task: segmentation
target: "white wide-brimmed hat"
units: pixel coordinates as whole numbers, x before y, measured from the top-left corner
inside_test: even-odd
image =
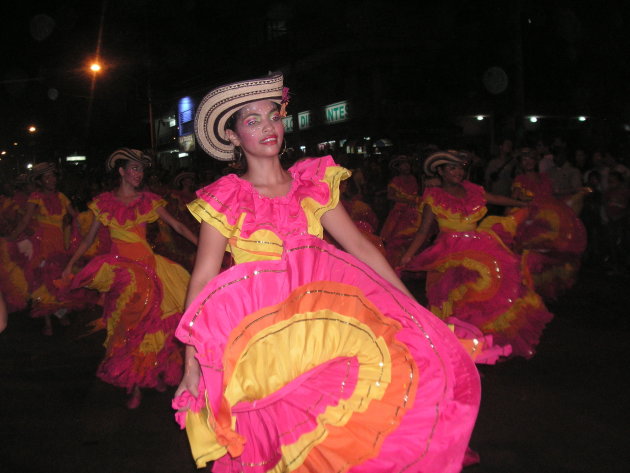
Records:
[[[426,158],[423,165],[423,170],[426,175],[431,177],[435,176],[438,167],[445,164],[454,164],[462,166],[468,165],[468,161],[460,152],[453,150],[448,150],[446,151],[440,151],[433,153]]]
[[[107,169],[113,170],[115,166],[115,162],[120,159],[136,162],[141,164],[145,167],[150,167],[152,162],[151,157],[139,150],[132,149],[128,148],[120,148],[113,152],[108,158],[106,162]]]
[[[32,183],[39,177],[50,172],[56,172],[57,169],[54,163],[46,162],[42,162],[34,165],[28,174],[28,181]]]
[[[173,181],[173,185],[177,188],[179,188],[183,180],[188,179],[192,179],[194,182],[196,179],[196,175],[194,172],[188,171],[184,171],[182,172],[181,172],[175,177]]]
[[[226,122],[234,113],[247,104],[261,100],[268,100],[280,104],[283,100],[283,75],[278,73],[261,78],[232,83],[215,88],[204,97],[197,109],[194,126],[197,141],[203,150],[213,158],[223,161],[229,161],[234,159],[234,146],[227,137],[225,130]]]

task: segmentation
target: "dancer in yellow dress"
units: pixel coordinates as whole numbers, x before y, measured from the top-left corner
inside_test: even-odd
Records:
[[[69,278],[74,265],[90,247],[102,225],[109,229],[111,240],[110,254],[96,256],[72,278],[71,289],[88,288],[103,293],[103,319],[107,332],[105,357],[96,374],[105,382],[125,388],[130,395],[127,406],[135,409],[141,402],[141,388],[164,389],[166,385],[175,385],[180,381],[182,364],[181,347],[172,336],[182,313],[189,273],[181,266],[153,252],[146,239],[146,224],[161,219],[196,245],[197,237],[165,210],[166,202],[157,195],[141,189],[145,167],[150,165],[151,159],[139,150],[122,148],[109,155],[107,167],[119,176],[120,182],[115,190],[98,195],[89,205],[96,217],[88,233],[79,245],[63,273],[63,278]]]
[[[27,237],[32,247],[32,253],[29,258],[25,270],[25,274],[28,281],[31,301],[30,316],[44,319],[43,334],[52,336],[53,330],[51,315],[55,314],[63,325],[69,324],[67,312],[80,307],[80,305],[60,300],[54,280],[69,259],[68,244],[70,239],[66,237],[71,223],[77,213],[67,196],[57,189],[58,180],[56,166],[52,163],[45,162],[34,165],[28,178],[36,188],[28,197],[24,215],[9,236],[9,240],[17,240],[28,227],[34,232]]]

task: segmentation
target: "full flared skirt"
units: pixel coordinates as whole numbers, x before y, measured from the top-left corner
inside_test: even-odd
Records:
[[[196,400],[187,392],[173,401],[179,423],[187,429],[194,458],[199,468],[214,460],[213,471],[388,472],[459,472],[478,410],[480,390],[477,368],[448,326],[350,255],[317,238],[305,236],[285,243],[282,260],[245,263],[233,267],[211,280],[184,314],[176,333],[180,341],[195,346],[203,377]]]
[[[520,258],[509,250],[492,231],[461,232],[441,233],[433,245],[416,256],[404,269],[410,271],[427,271],[426,289],[430,310],[443,319],[453,317],[478,327],[483,333],[492,335],[496,345],[511,345],[513,356],[533,357],[545,326],[551,321],[552,315],[546,308],[541,298],[534,290],[522,267]]]
[[[155,266],[109,254],[93,258],[73,279],[71,288],[75,290],[85,288],[100,292],[103,311],[101,323],[107,334],[104,344],[106,350],[104,358],[98,367],[97,374],[103,381],[130,390],[136,385],[142,388],[154,388],[161,384],[177,385],[182,377],[183,347],[174,337],[174,332],[181,316],[189,275],[182,267],[163,257],[155,254]]]

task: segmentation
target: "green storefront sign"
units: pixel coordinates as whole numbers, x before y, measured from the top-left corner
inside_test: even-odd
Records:
[[[349,119],[349,109],[347,101],[343,101],[335,103],[325,106],[325,122],[328,124],[332,124],[341,122],[345,121]]]

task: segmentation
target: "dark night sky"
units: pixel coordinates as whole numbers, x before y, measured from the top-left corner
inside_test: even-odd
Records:
[[[481,101],[487,93],[481,84],[482,73],[492,64],[504,67],[513,86],[519,63],[523,65],[523,112],[582,113],[630,120],[630,28],[626,1],[573,2],[569,1],[445,0],[438,2],[347,1],[294,2],[231,2],[217,6],[219,2],[196,0],[110,0],[104,4],[97,1],[66,0],[3,3],[0,15],[3,31],[0,98],[2,147],[31,122],[56,129],[56,136],[86,125],[86,120],[111,139],[125,139],[126,117],[137,120],[145,112],[147,79],[150,75],[154,97],[168,99],[182,89],[211,84],[250,63],[252,70],[274,67],[348,39],[368,37],[372,43],[394,44],[407,76],[417,74],[412,88],[423,98],[448,97],[459,103]],[[260,47],[260,17],[283,6],[289,5],[292,21],[310,42],[296,41],[288,47],[267,50]],[[100,42],[100,51],[108,66],[97,82],[95,95],[90,94],[91,79],[85,68]],[[411,93],[404,88],[407,81],[400,79],[401,94]],[[520,45],[522,63],[514,55]],[[419,61],[410,65],[406,55]]]

